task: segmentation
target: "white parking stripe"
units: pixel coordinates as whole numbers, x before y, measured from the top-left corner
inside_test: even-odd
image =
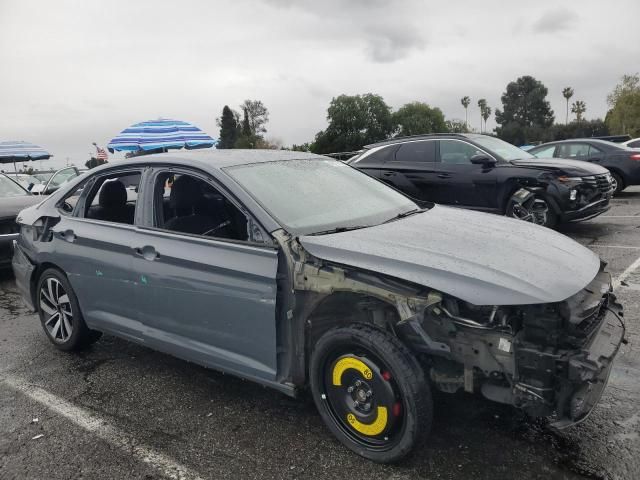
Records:
[[[591,244],[589,245],[585,245],[590,248],[592,247],[605,248],[611,248],[630,249],[640,249],[640,246],[634,246],[614,245],[605,245],[595,244]]]
[[[5,384],[65,418],[99,438],[121,449],[128,455],[132,455],[143,462],[149,465],[167,477],[176,480],[203,480],[198,474],[168,457],[155,451],[150,447],[134,439],[130,436],[109,424],[102,418],[84,409],[74,405],[59,397],[37,386],[27,383],[19,378],[11,376],[5,376],[0,382]]]
[[[614,290],[618,289],[623,281],[637,270],[640,266],[640,256],[635,261],[620,274],[613,282],[613,286]]]

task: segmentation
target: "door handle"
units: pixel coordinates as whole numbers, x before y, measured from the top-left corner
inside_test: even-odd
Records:
[[[383,172],[383,174],[382,175],[386,177],[391,177],[396,175],[396,172],[392,172],[388,171],[387,172]]]
[[[60,238],[70,243],[73,243],[77,237],[76,236],[73,230],[69,229],[63,231],[60,231],[58,234]]]
[[[138,247],[134,248],[135,254],[145,259],[145,260],[152,261],[160,257],[159,253],[155,249],[153,246],[145,246],[143,247]]]
[[[436,175],[438,176],[436,177],[443,179],[451,178],[451,174],[441,173]]]

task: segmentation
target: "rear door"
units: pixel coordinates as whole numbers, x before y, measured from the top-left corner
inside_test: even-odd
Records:
[[[208,175],[195,169],[154,169],[147,188],[148,196],[145,202],[145,224],[136,239],[134,264],[136,291],[136,301],[145,330],[146,342],[178,356],[249,378],[272,381],[276,374],[276,277],[278,261],[277,249],[266,232],[256,233],[260,228],[250,214]],[[188,177],[191,184],[190,195],[186,203],[176,195],[178,184]]]
[[[50,250],[43,255],[64,270],[77,296],[84,317],[89,327],[141,340],[141,329],[137,317],[137,310],[133,302],[122,301],[133,297],[132,251],[135,244],[136,228],[134,224],[137,207],[137,195],[133,188],[130,195],[120,196],[114,200],[101,193],[107,183],[119,182],[121,178],[129,178],[138,186],[142,175],[142,168],[110,170],[90,178],[58,203],[60,221],[52,227],[52,239],[48,246]]]
[[[437,202],[442,202],[442,193],[438,188],[438,183],[436,179],[436,140],[421,140],[402,143],[396,147],[394,153],[386,162],[381,172],[381,179],[415,199]]]
[[[436,177],[441,184],[440,189],[446,192],[446,203],[454,205],[483,209],[492,209],[497,207],[497,178],[494,166],[489,166],[471,163],[471,159],[474,155],[481,154],[492,156],[477,147],[467,142],[456,139],[440,139],[439,144],[439,155],[438,172]]]

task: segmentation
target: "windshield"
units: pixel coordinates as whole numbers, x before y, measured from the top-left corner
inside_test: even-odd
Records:
[[[307,159],[269,162],[243,165],[223,169],[227,173],[261,204],[279,223],[289,231],[296,234],[310,234],[338,228],[347,228],[377,225],[393,218],[399,214],[418,209],[418,205],[403,195],[363,173],[338,161],[326,159]]]
[[[23,196],[28,195],[28,192],[15,182],[5,176],[0,176],[0,197],[10,197]]]
[[[45,173],[37,173],[33,175],[33,176],[39,180],[43,183],[44,183],[50,179],[53,174],[53,172],[49,172]]]
[[[503,159],[508,161],[512,160],[528,158],[535,158],[533,155],[513,145],[494,137],[485,136],[473,137],[474,142],[487,149],[490,153],[494,153]]]

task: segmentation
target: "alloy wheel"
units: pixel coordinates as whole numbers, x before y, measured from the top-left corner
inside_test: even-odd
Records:
[[[58,343],[63,343],[69,340],[73,332],[73,313],[70,299],[61,282],[55,278],[49,277],[42,283],[39,294],[39,304],[45,318],[44,325],[47,331],[53,340]]]
[[[511,217],[539,225],[545,226],[548,223],[549,207],[547,203],[544,199],[534,197],[523,204],[517,203],[514,204],[511,211]]]

